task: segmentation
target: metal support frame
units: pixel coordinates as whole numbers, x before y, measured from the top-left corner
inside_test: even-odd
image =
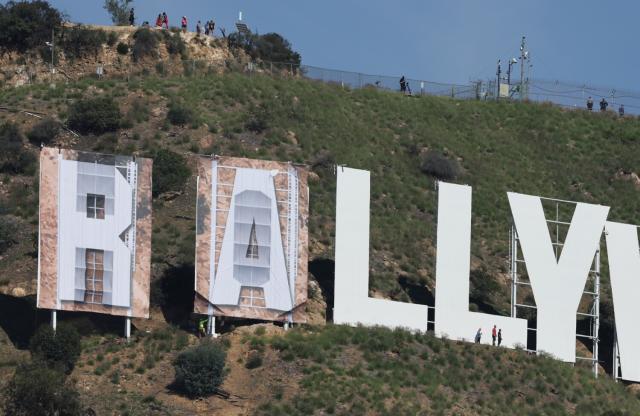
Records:
[[[51,323],[53,331],[55,332],[57,327],[57,310],[52,310],[51,313]]]
[[[131,317],[126,317],[125,320],[125,336],[127,343],[130,339],[131,335]]]
[[[208,316],[207,327],[207,335],[213,338],[216,338],[220,335],[216,333],[215,326],[216,318],[213,314]]]
[[[617,382],[622,379],[620,370],[621,370],[619,350],[618,346],[617,333],[614,326],[614,337],[612,361],[612,373],[613,379]]]
[[[599,354],[598,347],[599,340],[600,290],[600,255],[601,251],[599,247],[595,254],[592,267],[588,273],[593,281],[593,287],[583,289],[583,297],[587,296],[593,298],[589,313],[577,312],[575,317],[589,317],[591,321],[590,334],[576,334],[576,338],[592,340],[592,357],[575,356],[577,360],[591,361],[595,379],[598,377],[598,358]],[[509,238],[509,255],[511,282],[511,317],[517,317],[518,308],[537,310],[537,306],[518,303],[518,286],[531,287],[531,282],[519,279],[518,263],[525,263],[524,259],[519,257],[519,239],[515,227],[512,223]],[[569,227],[570,222],[560,221],[560,204],[569,205],[575,205],[577,202],[548,198],[541,199],[555,204],[555,219],[545,219],[548,227],[555,227],[555,241],[552,241],[556,258],[558,261],[563,244],[559,237],[561,227]],[[537,328],[528,328],[527,333],[536,332]],[[617,353],[616,345],[614,349],[614,361]],[[618,369],[614,362],[614,376]],[[526,350],[537,354],[537,350]]]

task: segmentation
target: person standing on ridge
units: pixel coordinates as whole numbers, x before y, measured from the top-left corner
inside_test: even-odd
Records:
[[[479,328],[475,336],[475,343],[479,344],[481,341],[482,332],[481,328]]]
[[[129,18],[129,22],[130,26],[135,26],[135,19],[134,10],[133,6],[130,10]]]
[[[186,16],[183,16],[181,21],[181,25],[182,31],[186,33],[187,31],[187,26],[188,24]]]
[[[494,346],[496,345],[497,333],[497,329],[495,324],[492,329],[492,345]]]
[[[404,75],[403,75],[400,80],[399,82],[400,86],[400,90],[402,93],[406,93],[406,86],[407,84]]]
[[[594,104],[593,100],[591,96],[589,96],[587,102],[587,107],[588,111],[592,111],[593,109],[593,104]]]
[[[502,340],[502,333],[500,328],[498,331],[498,346],[501,346]]]
[[[155,26],[159,28],[161,28],[163,23],[163,19],[162,14],[159,14],[156,20],[156,22]]]
[[[198,36],[199,38],[202,32],[202,25],[200,20],[198,20],[196,27],[197,38]]]
[[[167,12],[163,12],[162,17],[162,25],[167,27],[165,28],[168,29],[169,29],[169,24],[168,17],[166,13]]]
[[[600,102],[600,110],[601,112],[605,112],[607,111],[608,103],[604,97],[603,97],[601,101]]]
[[[618,110],[619,114],[620,117],[624,117],[625,112],[624,105],[622,104],[620,105]]]

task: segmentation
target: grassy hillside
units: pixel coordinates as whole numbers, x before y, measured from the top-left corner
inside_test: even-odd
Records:
[[[72,104],[85,97],[113,96],[121,109],[121,125],[117,132],[76,137],[64,131],[57,135],[53,145],[104,152],[149,155],[166,148],[184,156],[193,170],[192,154],[218,154],[293,161],[311,166],[310,250],[313,262],[333,258],[335,186],[334,163],[372,170],[371,293],[401,300],[424,297],[434,286],[436,194],[433,177],[422,172],[421,163],[428,150],[438,150],[461,167],[455,182],[473,185],[472,301],[481,306],[506,311],[507,240],[510,220],[506,192],[511,191],[611,205],[610,219],[640,224],[638,186],[632,174],[640,171],[640,121],[528,103],[465,102],[433,97],[412,98],[374,90],[349,91],[336,86],[301,80],[230,74],[200,78],[148,78],[127,82],[86,80],[53,88],[44,85],[0,90],[0,103],[11,111],[0,111],[0,126],[10,120],[26,135],[39,120],[18,110],[32,110],[66,121]],[[231,402],[216,398],[193,402],[174,395],[168,387],[173,377],[170,363],[176,352],[197,341],[167,323],[186,327],[192,305],[195,211],[195,179],[192,175],[174,191],[154,197],[152,320],[133,322],[139,330],[132,344],[124,345],[104,333],[85,336],[82,360],[72,376],[81,392],[83,401],[103,414],[231,414],[249,411],[265,414],[512,414],[515,405],[525,414],[604,414],[605,410],[626,409],[631,415],[640,412],[638,399],[607,379],[593,380],[588,370],[525,354],[433,339],[429,336],[375,329],[310,326],[281,335],[270,326],[268,331],[243,328],[224,336],[229,349],[229,375],[223,387],[233,394]],[[9,299],[35,293],[38,185],[36,165],[32,164],[21,173],[0,172],[0,216],[13,243],[0,257],[0,293],[0,311],[9,312]],[[6,376],[25,356],[12,347],[24,347],[37,320],[30,302],[18,331],[9,313],[1,314],[0,325],[11,339],[0,339],[0,369]],[[167,116],[169,109],[186,109],[185,126],[171,124]],[[244,367],[250,354],[261,354],[264,363],[252,371]],[[36,156],[38,145],[24,139],[21,150]],[[317,279],[326,282],[331,271],[311,267]],[[311,315],[315,322],[325,322],[318,306]],[[316,307],[322,294],[313,290]]]
[[[59,145],[105,152],[147,154],[164,146],[181,153],[220,154],[286,160],[309,164],[314,173],[311,182],[311,248],[313,258],[331,258],[334,227],[335,177],[331,168],[334,162],[372,171],[371,290],[397,299],[409,299],[398,279],[433,289],[434,244],[437,197],[433,178],[420,171],[421,158],[427,149],[442,151],[448,158],[457,160],[462,172],[455,181],[473,185],[473,267],[497,282],[503,281],[507,268],[507,240],[510,220],[506,192],[513,191],[611,205],[610,219],[640,224],[638,186],[617,173],[638,171],[640,123],[636,118],[621,118],[534,104],[461,101],[430,97],[408,98],[394,93],[366,90],[350,91],[334,86],[309,81],[229,74],[202,78],[150,78],[132,82],[88,80],[52,88],[43,85],[0,91],[0,102],[9,107],[38,110],[65,119],[69,105],[84,96],[105,95],[117,98],[125,121],[119,133],[75,138],[63,133],[58,139]],[[192,262],[193,224],[183,218],[193,218],[195,207],[193,191],[195,180],[191,179],[182,195],[168,202],[156,198],[154,216],[154,258],[173,265]],[[0,208],[24,218],[35,232],[36,187],[31,185],[36,176],[3,175],[0,188]],[[35,262],[32,248],[22,242],[13,250],[30,257],[25,261],[9,255],[0,260],[0,270],[23,270],[22,279],[34,279]],[[192,109],[193,115],[184,128],[171,125],[166,119],[167,106],[177,103]],[[16,120],[26,132],[36,120],[25,115],[0,112],[0,118]],[[506,296],[488,296],[486,289],[479,300],[504,311]],[[0,272],[1,281],[19,277]]]

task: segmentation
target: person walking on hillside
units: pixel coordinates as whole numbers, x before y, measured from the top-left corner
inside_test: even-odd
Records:
[[[624,117],[625,112],[624,105],[622,104],[620,105],[618,110],[619,114],[620,117]]]
[[[181,21],[181,25],[182,31],[186,33],[187,31],[187,26],[188,24],[186,16],[183,16]]]
[[[406,88],[407,84],[404,75],[403,75],[400,80],[399,82],[400,86],[400,90],[402,93],[406,93]]]
[[[163,23],[163,19],[162,14],[159,14],[156,20],[155,26],[159,28],[161,28]]]
[[[475,343],[479,344],[481,342],[481,338],[482,334],[481,328],[479,328],[475,336]]]
[[[215,32],[215,24],[214,20],[211,20],[209,24],[209,31],[211,35],[211,37],[215,37],[214,30]]]
[[[198,36],[199,38],[202,32],[202,25],[200,20],[198,20],[196,27],[197,38]]]
[[[502,332],[500,328],[498,331],[498,346],[501,346],[502,340]]]
[[[600,110],[601,112],[605,112],[607,111],[608,103],[604,97],[603,97],[601,101],[600,102]]]
[[[134,10],[133,6],[130,10],[129,18],[129,22],[130,26],[135,26],[135,19]]]
[[[208,320],[206,317],[205,319],[201,319],[198,324],[198,336],[200,337],[204,337],[206,336],[206,332],[205,325],[208,321]]]
[[[204,25],[204,34],[207,38],[209,36],[210,30],[209,31],[210,26],[210,22],[208,21],[206,21]]]
[[[593,109],[593,104],[594,104],[593,100],[591,96],[589,96],[587,102],[587,107],[588,111],[592,111]]]
[[[497,333],[497,329],[495,324],[492,329],[492,345],[494,346],[496,345]]]

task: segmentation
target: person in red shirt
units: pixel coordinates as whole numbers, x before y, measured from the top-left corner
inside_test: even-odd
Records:
[[[183,16],[181,22],[182,31],[185,32],[187,31],[187,20],[186,16]]]
[[[497,334],[497,330],[496,325],[494,325],[492,331],[492,345],[495,346],[496,344]]]
[[[163,21],[162,14],[159,14],[156,21],[156,27],[161,28],[163,23]]]
[[[168,17],[166,13],[167,12],[163,12],[162,18],[163,20],[162,24],[167,27],[165,28],[168,29],[169,29],[169,24]]]

